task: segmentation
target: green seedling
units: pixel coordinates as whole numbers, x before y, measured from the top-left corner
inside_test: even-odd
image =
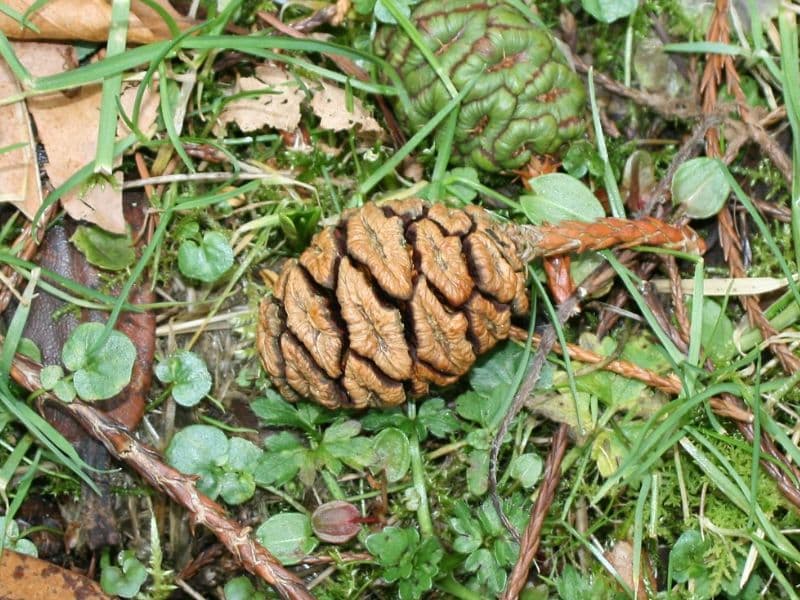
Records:
[[[202,399],[211,390],[212,380],[205,363],[197,354],[189,351],[178,351],[159,363],[155,368],[155,374],[162,383],[170,384],[171,394],[176,402],[185,407],[192,407],[199,403]]]

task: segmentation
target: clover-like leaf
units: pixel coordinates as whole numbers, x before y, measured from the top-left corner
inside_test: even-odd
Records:
[[[730,186],[720,165],[716,160],[706,157],[699,157],[685,162],[676,171],[671,184],[673,204],[679,204],[683,206],[688,216],[697,219],[707,218],[717,214],[724,204],[730,192]]]
[[[208,283],[214,282],[222,276],[233,264],[234,255],[231,247],[225,236],[217,232],[207,232],[199,245],[193,240],[186,240],[181,243],[178,253],[178,267],[182,274],[188,277]]]
[[[683,533],[675,543],[669,555],[669,559],[672,575],[676,582],[681,583],[703,575],[706,569],[704,557],[710,545],[708,541],[704,540],[700,532],[695,530],[691,530]]]
[[[147,576],[147,571],[143,564],[136,558],[134,552],[130,550],[124,550],[118,556],[118,566],[110,566],[107,554],[101,561],[101,576],[100,581],[101,587],[105,593],[125,598],[133,598],[139,591]]]
[[[192,425],[175,434],[166,450],[165,455],[168,463],[181,472],[200,476],[197,485],[198,489],[213,499],[219,495],[221,488],[221,479],[224,474],[221,467],[228,462],[229,446],[229,440],[223,432],[213,426],[205,425]]]
[[[256,530],[255,535],[257,540],[285,565],[296,564],[312,551],[316,546],[318,542],[314,537],[310,520],[308,516],[300,513],[283,513],[272,516]]]
[[[74,372],[73,381],[75,390],[80,398],[87,401],[107,399],[119,393],[130,381],[133,365],[136,358],[136,350],[129,338],[120,332],[113,330],[99,348],[97,344],[104,332],[104,325],[100,323],[84,323],[75,328],[62,348],[62,362],[67,369]]]
[[[108,232],[96,226],[87,226],[81,225],[76,230],[70,240],[81,252],[89,263],[103,269],[111,271],[119,271],[125,269],[133,264],[136,258],[130,234],[120,235]]]
[[[183,350],[175,353],[155,367],[155,374],[161,382],[172,384],[171,394],[177,403],[186,407],[194,406],[210,391],[212,383],[211,377],[204,361],[195,353]]]

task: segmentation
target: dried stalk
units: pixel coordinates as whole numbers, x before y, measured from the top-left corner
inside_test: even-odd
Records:
[[[40,398],[59,403],[60,408],[68,413],[96,439],[104,445],[111,455],[129,465],[157,490],[165,494],[189,511],[195,524],[203,525],[213,532],[245,569],[272,586],[281,597],[288,600],[313,600],[314,596],[310,594],[300,579],[282,566],[272,554],[249,536],[249,528],[241,526],[227,517],[222,507],[197,490],[195,477],[183,474],[162,462],[160,455],[137,440],[123,427],[106,415],[79,400],[65,405],[41,389],[39,377],[41,366],[17,354],[12,365],[11,377],[26,390],[40,392]]]
[[[520,542],[520,555],[509,577],[506,588],[501,596],[502,600],[516,600],[527,581],[530,567],[538,549],[541,537],[541,532],[545,518],[554,499],[561,474],[561,464],[567,447],[569,427],[565,424],[561,424],[553,437],[550,451],[546,462],[543,480],[536,502],[532,508],[529,522]]]

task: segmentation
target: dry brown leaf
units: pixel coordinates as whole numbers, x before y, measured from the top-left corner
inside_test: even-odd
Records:
[[[633,568],[634,550],[632,545],[627,541],[618,541],[613,548],[609,550],[605,553],[605,557],[618,573],[620,577],[632,591],[637,586],[636,596],[643,599],[649,597],[647,592],[648,588],[652,590],[656,588],[647,553],[643,549],[641,553],[640,571],[638,584],[634,586],[634,577]]]
[[[218,119],[223,124],[235,122],[243,132],[250,132],[266,127],[287,131],[292,131],[298,126],[301,116],[300,108],[305,96],[298,80],[276,66],[266,64],[256,68],[255,77],[242,77],[237,83],[234,93],[253,92],[260,90],[269,91],[263,95],[240,98],[228,103]]]
[[[321,119],[320,126],[324,129],[334,131],[349,130],[360,126],[361,133],[379,133],[383,130],[377,122],[365,109],[360,99],[353,97],[353,112],[347,111],[347,103],[346,94],[344,90],[335,86],[322,82],[320,90],[315,93],[311,101],[311,107],[315,114]]]
[[[47,152],[48,161],[44,168],[53,186],[58,187],[82,167],[94,160],[98,133],[101,90],[100,85],[89,85],[69,93],[58,92],[29,98],[25,104],[19,103],[3,108],[3,116],[10,116],[0,121],[0,146],[15,143],[23,131],[28,129],[27,116],[29,111],[35,123],[39,139]],[[116,184],[109,183],[94,185],[87,189],[74,189],[62,197],[62,205],[73,218],[94,223],[111,232],[122,233],[126,230],[122,212],[121,175],[116,174]],[[31,143],[31,150],[9,153],[2,163],[5,172],[0,171],[0,183],[13,183],[6,188],[14,190],[16,195],[9,197],[30,219],[41,204],[41,194],[36,192],[38,184],[38,169]],[[76,65],[74,49],[69,45],[35,42],[19,42],[14,44],[15,53],[33,76],[38,77],[60,73]],[[144,95],[138,123],[139,128],[146,133],[155,123],[158,101],[157,92],[149,88]],[[125,84],[120,101],[127,113],[131,114],[137,86]],[[8,83],[7,96],[12,93],[13,76]],[[127,134],[127,128],[120,124],[118,133]],[[8,70],[2,62],[3,71]]]
[[[20,143],[25,143],[24,147],[8,152],[0,153],[0,202],[12,202],[27,218],[32,219],[42,202],[42,195],[36,157],[35,144],[31,129],[29,115],[23,102],[0,107],[0,147],[5,147]],[[17,82],[12,73],[4,61],[0,61],[0,98],[13,95],[21,91]]]
[[[9,600],[106,600],[110,597],[103,593],[98,584],[85,576],[40,559],[24,555],[5,549],[0,557],[0,588],[3,598]]]
[[[80,40],[102,42],[107,39],[111,15],[111,3],[106,0],[51,0],[30,16],[30,20],[40,31],[22,27],[18,22],[0,12],[0,30],[12,39],[39,40]],[[170,31],[159,15],[155,11],[140,0],[132,0],[127,39],[133,43],[147,43],[171,38]],[[155,0],[176,22],[181,29],[189,27],[192,23],[174,10],[167,0]],[[35,0],[5,0],[4,3],[11,9],[23,15],[30,7]]]
[[[357,129],[360,133],[379,134],[383,131],[376,120],[369,115],[359,98],[353,98],[353,112],[347,111],[346,94],[343,89],[325,82],[313,82],[307,79],[293,76],[275,65],[265,64],[256,69],[255,77],[242,78],[237,83],[234,93],[268,90],[261,95],[232,100],[224,109],[219,120],[222,125],[235,122],[243,132],[252,132],[266,127],[291,132],[300,124],[301,109],[306,100],[305,89],[315,89],[309,106],[321,120],[320,127],[333,131]]]

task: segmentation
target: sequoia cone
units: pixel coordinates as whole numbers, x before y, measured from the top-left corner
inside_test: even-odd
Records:
[[[344,213],[339,223],[321,230],[298,259],[286,262],[272,293],[260,305],[257,344],[264,366],[277,389],[288,401],[306,397],[330,408],[356,408],[398,406],[410,396],[426,395],[430,385],[448,386],[468,371],[478,357],[509,336],[512,316],[524,316],[529,310],[525,262],[535,256],[627,244],[665,245],[686,250],[702,250],[702,243],[690,229],[677,229],[656,220],[632,221],[608,218],[592,224],[563,223],[556,227],[507,226],[492,220],[488,212],[472,205],[460,210],[411,198],[382,205],[372,203]]]
[[[555,152],[565,142],[580,135],[584,129],[585,93],[583,81],[573,71],[547,28],[502,0],[425,0],[414,6],[409,19],[419,33],[420,38],[457,91],[474,84],[460,105],[453,143],[453,160],[490,171],[505,171],[523,168],[535,154]],[[375,52],[397,69],[409,96],[409,101],[396,104],[398,116],[409,132],[416,132],[452,100],[440,73],[435,70],[418,46],[399,26],[383,26],[375,39]]]

